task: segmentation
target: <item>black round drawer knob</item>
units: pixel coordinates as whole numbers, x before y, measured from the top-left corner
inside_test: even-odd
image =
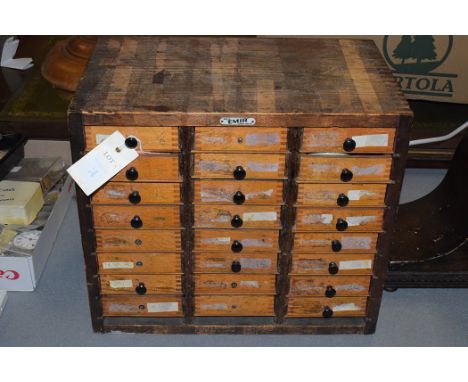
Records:
[[[245,196],[241,191],[237,191],[234,195],[233,198],[233,202],[238,205],[242,205],[245,201]]]
[[[134,216],[130,222],[132,227],[135,228],[141,228],[143,224],[143,222],[139,216]]]
[[[231,268],[232,272],[237,273],[241,271],[241,263],[238,261],[233,261],[231,265]]]
[[[351,181],[353,177],[353,172],[346,168],[342,170],[340,177],[343,182],[347,182]]]
[[[331,274],[337,274],[339,270],[338,265],[334,262],[330,262],[328,268],[328,272]]]
[[[131,136],[125,139],[125,144],[127,148],[134,149],[137,147],[138,142],[136,138]]]
[[[232,288],[237,288],[238,284],[236,282],[232,282],[231,285]]]
[[[132,204],[136,204],[140,203],[141,199],[141,197],[138,191],[132,191],[129,195],[128,199]]]
[[[338,218],[337,221],[336,225],[336,229],[339,231],[344,231],[348,228],[348,224],[347,221],[341,218]]]
[[[238,228],[242,226],[243,225],[243,221],[240,217],[239,215],[235,215],[232,219],[231,221],[231,225],[236,228]]]
[[[146,294],[147,290],[147,289],[144,283],[139,283],[137,287],[135,289],[136,293],[140,295],[142,295]]]
[[[337,205],[342,207],[348,205],[349,201],[349,199],[345,194],[341,193],[340,193],[337,199]]]
[[[236,253],[238,253],[242,251],[243,247],[242,243],[237,240],[236,240],[232,243],[231,248],[231,250]]]
[[[126,172],[126,176],[128,180],[136,180],[138,177],[138,172],[135,167],[130,167]]]
[[[331,245],[331,247],[334,252],[338,252],[342,249],[342,245],[340,241],[338,240],[332,240]]]
[[[356,147],[356,141],[351,138],[346,138],[343,144],[343,149],[347,152],[352,152]]]
[[[235,170],[233,172],[234,178],[237,180],[241,180],[245,178],[246,176],[246,172],[242,166],[237,166]]]
[[[333,311],[330,307],[326,306],[323,307],[322,316],[325,318],[329,318],[333,316]]]
[[[325,295],[327,298],[331,298],[335,296],[336,294],[336,290],[332,287],[334,286],[328,285],[326,288]]]

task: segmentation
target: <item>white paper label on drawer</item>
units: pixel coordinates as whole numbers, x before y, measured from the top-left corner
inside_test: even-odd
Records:
[[[256,191],[248,193],[245,196],[246,200],[249,200],[254,198],[258,198],[263,199],[269,197],[271,197],[273,193],[273,189],[267,189],[269,190],[261,191]]]
[[[103,141],[109,137],[109,135],[107,134],[96,134],[95,137],[96,145],[98,145],[103,142]]]
[[[201,309],[206,310],[227,310],[228,308],[227,304],[225,303],[212,303],[210,304],[202,304],[200,305]]]
[[[213,238],[203,238],[199,241],[204,244],[229,244],[231,240],[231,238],[229,237],[217,237]]]
[[[240,281],[240,286],[252,288],[259,288],[260,286],[258,281]]]
[[[134,268],[134,263],[132,262],[104,262],[102,263],[103,269],[130,269]]]
[[[278,163],[267,163],[255,162],[249,161],[248,163],[247,161],[247,166],[248,170],[250,170],[258,172],[277,172],[279,168],[279,167]]]
[[[346,304],[342,304],[333,306],[333,310],[334,312],[349,311],[359,311],[360,309],[360,307],[354,303],[344,303]]]
[[[124,288],[131,288],[133,285],[133,283],[131,279],[127,280],[110,280],[109,283],[110,287],[115,289]]]
[[[240,258],[240,262],[242,267],[248,269],[267,269],[271,267],[272,263],[271,259],[267,259],[247,258]]]
[[[387,134],[371,134],[373,135],[369,135],[353,136],[352,138],[356,143],[356,148],[363,147],[384,147],[388,146],[388,139],[389,135]]]
[[[265,146],[277,144],[280,142],[280,134],[278,133],[252,133],[250,134],[246,134],[246,143],[248,146],[257,145],[265,145]]]
[[[242,217],[244,221],[276,221],[277,219],[277,213],[275,212],[254,212],[250,213],[244,213]]]
[[[271,247],[273,246],[272,241],[270,238],[260,239],[249,239],[251,238],[242,240],[242,244],[246,245],[244,246],[259,247]]]
[[[302,221],[305,224],[323,224],[327,225],[332,223],[333,219],[333,215],[331,214],[304,214]]]
[[[377,216],[353,216],[351,217],[347,217],[346,220],[348,224],[348,226],[358,226],[364,223],[368,223],[376,220],[377,218]]]
[[[354,236],[352,237],[343,237],[341,241],[343,250],[344,249],[370,249],[371,247],[372,238],[367,236],[357,237],[358,236]]]
[[[178,302],[159,302],[157,303],[147,303],[147,310],[149,313],[166,312],[178,312],[179,310],[179,306]]]
[[[342,270],[346,270],[367,269],[371,269],[372,264],[372,260],[355,260],[351,261],[340,261],[339,264],[339,269]]]
[[[371,196],[375,195],[375,193],[371,191],[365,190],[349,190],[347,193],[349,200],[359,200],[364,196]]]

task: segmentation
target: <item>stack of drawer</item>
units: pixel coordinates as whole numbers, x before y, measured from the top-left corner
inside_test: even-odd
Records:
[[[292,251],[292,263],[289,279],[288,317],[298,317],[365,316],[378,235],[383,229],[383,220],[385,209],[384,200],[391,167],[394,138],[394,129],[378,128],[367,129],[353,128],[304,128],[300,157],[299,174],[297,178],[298,190],[294,244]]]

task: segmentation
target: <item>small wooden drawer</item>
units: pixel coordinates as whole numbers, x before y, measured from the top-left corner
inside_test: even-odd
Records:
[[[85,126],[86,150],[90,150],[103,141],[103,140],[116,131],[120,131],[125,137],[133,136],[141,140],[143,151],[158,151],[162,152],[175,151],[179,151],[178,136],[178,127],[149,127],[109,126]]]
[[[295,275],[290,277],[290,287],[289,294],[292,296],[311,296],[332,298],[336,297],[351,296],[367,296],[368,294],[370,282],[370,276],[299,276]]]
[[[344,253],[375,253],[378,234],[376,233],[313,233],[297,232],[295,234],[293,251],[296,253],[331,253],[335,252]]]
[[[194,150],[199,151],[253,151],[257,152],[264,151],[268,152],[272,151],[276,152],[281,151],[286,151],[287,137],[287,128],[263,128],[241,127],[195,127],[195,141]]]
[[[362,275],[364,274],[371,275],[373,267],[374,254],[300,254],[296,253],[292,255],[292,264],[290,274],[309,274],[322,275],[326,274],[341,275]]]
[[[309,184],[301,183],[299,186],[297,205],[308,205],[316,207],[345,207],[343,206],[354,207],[384,206],[385,196],[387,185],[383,184]]]
[[[303,135],[302,152],[326,152],[349,153],[391,153],[393,149],[395,133],[395,129],[389,128],[305,128]]]
[[[176,274],[181,273],[181,259],[179,253],[98,253],[97,255],[100,274],[120,274],[124,273],[133,274],[137,274],[158,273],[162,274],[169,273]]]
[[[367,302],[367,297],[343,297],[331,298],[308,297],[297,296],[288,298],[288,308],[287,317],[324,317],[355,316],[364,316],[365,314]]]
[[[181,275],[100,275],[101,294],[127,294],[146,295],[157,294],[161,295],[174,294],[181,294]]]
[[[119,182],[109,182],[92,195],[91,204],[122,204],[133,205],[156,204],[181,204],[180,191],[180,183],[141,183]]]
[[[272,253],[278,251],[278,245],[279,231],[255,230],[195,230],[195,242],[194,249],[196,252],[209,251],[220,251],[224,253],[248,253],[267,252]]]
[[[298,181],[329,182],[386,182],[389,180],[392,161],[391,157],[380,156],[376,157],[350,156],[315,156],[301,155],[301,161]]]
[[[197,274],[195,277],[195,288],[194,292],[196,295],[207,294],[275,294],[275,275],[247,275],[213,274]]]
[[[98,252],[160,252],[180,252],[181,248],[181,243],[180,230],[96,230],[96,248]]]
[[[368,209],[370,208],[344,208],[340,207],[336,208],[310,208],[302,207],[297,209],[297,214],[296,231],[344,231],[348,232],[357,231],[382,231],[384,209],[380,208]]]
[[[162,154],[160,155],[141,155],[113,177],[112,180],[117,182],[122,181],[144,182],[161,181],[179,181],[179,159],[177,154]]]
[[[283,181],[244,181],[240,182],[236,180],[231,181],[221,180],[194,180],[194,186],[195,192],[194,199],[194,203],[210,203],[247,205],[258,204],[279,205],[283,203]]]
[[[114,206],[96,205],[92,207],[94,223],[96,228],[109,228],[146,229],[165,228],[167,229],[180,227],[180,210],[179,206],[158,206],[154,205],[142,206]]]
[[[274,296],[269,295],[245,296],[219,295],[221,296],[195,296],[195,316],[274,316]]]
[[[195,214],[195,228],[237,228],[241,229],[248,228],[280,228],[280,206],[238,206],[234,205],[226,206],[200,205],[194,206]]]
[[[222,273],[245,274],[273,274],[277,273],[277,253],[266,253],[244,254],[240,255],[231,253],[195,253],[195,273]]]
[[[193,176],[196,178],[214,178],[238,180],[249,179],[281,179],[285,178],[285,160],[286,154],[237,154],[219,153],[213,154],[203,153],[195,154]]]
[[[137,316],[160,317],[183,317],[181,296],[103,296],[101,300],[102,301],[103,313],[104,316]]]

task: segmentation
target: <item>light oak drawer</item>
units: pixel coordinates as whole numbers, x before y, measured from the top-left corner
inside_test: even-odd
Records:
[[[151,127],[107,126],[85,126],[86,151],[93,148],[108,136],[118,130],[126,137],[133,136],[141,140],[143,151],[159,151],[163,152],[179,150],[178,137],[178,127]]]
[[[319,275],[323,274],[344,275],[353,275],[372,274],[374,254],[302,254],[294,253],[292,256],[292,264],[290,274],[314,274]]]
[[[200,153],[195,155],[194,162],[194,171],[193,176],[196,178],[217,178],[238,180],[249,179],[281,179],[285,177],[285,164],[286,154],[232,154],[222,153],[216,154]]]
[[[384,206],[385,196],[387,184],[310,184],[300,183],[298,192],[297,205],[308,205],[316,207],[334,207],[338,206],[342,207],[346,206],[353,207]]]
[[[393,149],[395,133],[395,129],[389,128],[304,128],[302,148],[301,152],[327,152],[350,153],[391,153]]]
[[[195,141],[194,150],[203,151],[253,151],[257,152],[262,151],[286,151],[287,139],[287,128],[263,128],[241,127],[195,127]]]
[[[181,275],[100,275],[101,294],[125,294],[146,295],[157,294],[161,295],[174,294],[181,294]]]
[[[333,298],[347,296],[367,296],[368,294],[370,282],[370,276],[299,276],[295,275],[290,277],[290,285],[289,296],[311,296]]]
[[[221,296],[195,296],[195,316],[274,316],[274,296],[265,296],[261,295],[257,296],[230,296],[225,295]]]
[[[180,191],[180,183],[142,183],[120,182],[109,182],[92,195],[91,204],[125,204],[129,205],[160,204],[181,204]]]
[[[240,255],[236,254],[222,253],[197,253],[195,256],[195,272],[210,273],[227,273],[250,274],[273,274],[277,273],[277,256],[276,252],[271,254],[267,253],[245,254]]]
[[[357,231],[382,231],[384,209],[380,208],[371,209],[361,208],[311,208],[301,207],[297,209],[296,231],[344,231],[348,232]]]
[[[96,230],[96,248],[98,252],[135,252],[139,251],[144,252],[180,252],[181,248],[181,243],[180,230]]]
[[[103,296],[101,300],[102,301],[103,313],[104,316],[137,316],[160,317],[183,317],[182,304],[181,296]]]
[[[207,294],[275,294],[275,275],[248,275],[210,274],[199,274],[195,276],[195,288],[194,292],[196,295]]]
[[[376,233],[313,233],[297,232],[295,235],[293,252],[298,253],[331,253],[335,252],[344,253],[375,253],[378,234]]]
[[[258,204],[279,205],[283,203],[283,181],[239,181],[235,180],[231,181],[223,180],[195,180],[194,185],[195,192],[194,201],[196,204],[203,203],[213,203],[232,204],[245,205]]]
[[[225,253],[247,253],[268,252],[270,253],[278,251],[278,245],[279,231],[241,230],[195,230],[195,244],[194,249],[196,252],[207,251],[219,251]]]
[[[280,228],[280,207],[268,206],[237,206],[233,205],[229,206],[197,205],[194,207],[195,213],[195,227],[200,228]]]
[[[290,297],[288,301],[288,310],[287,317],[324,317],[357,316],[365,316],[367,297],[343,297],[331,298],[305,297]]]
[[[130,274],[161,273],[181,273],[181,259],[179,253],[98,253],[97,255],[100,274],[119,274],[126,273]]]
[[[167,229],[180,227],[180,210],[179,206],[157,206],[153,205],[143,206],[114,206],[96,205],[92,207],[94,224],[96,228],[107,228],[148,229],[163,228]]]
[[[346,156],[341,157],[323,156],[313,156],[301,155],[300,171],[298,181],[305,181],[340,182],[385,182],[389,180],[392,161],[391,157],[368,157]]]
[[[141,155],[122,170],[113,177],[111,181],[126,181],[142,182],[157,181],[179,181],[178,155],[174,154],[162,154],[160,155]]]

